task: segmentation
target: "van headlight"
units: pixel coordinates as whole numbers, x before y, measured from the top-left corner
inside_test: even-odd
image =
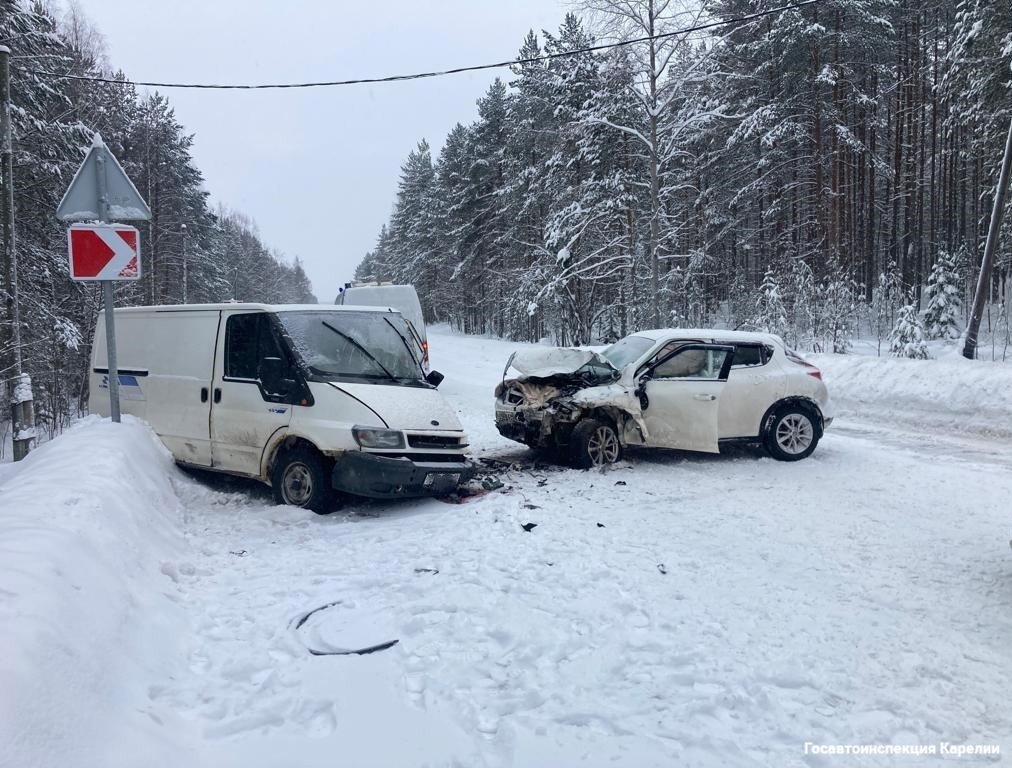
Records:
[[[399,449],[405,446],[403,433],[395,430],[354,426],[352,430],[353,435],[360,446],[365,448],[380,449]]]

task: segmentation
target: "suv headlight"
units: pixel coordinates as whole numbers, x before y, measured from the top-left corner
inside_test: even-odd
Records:
[[[384,449],[399,449],[405,446],[404,436],[402,432],[395,430],[354,426],[352,430],[353,435],[360,446],[365,448]]]

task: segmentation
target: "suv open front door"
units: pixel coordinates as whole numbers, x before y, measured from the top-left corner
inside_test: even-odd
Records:
[[[693,343],[680,347],[650,367],[641,377],[641,402],[645,407],[643,415],[648,431],[647,445],[652,446],[715,453],[719,451],[719,400],[724,388],[733,357],[733,346]]]

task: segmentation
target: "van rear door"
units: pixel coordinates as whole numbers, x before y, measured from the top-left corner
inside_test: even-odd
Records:
[[[278,339],[268,314],[263,312],[248,312],[230,313],[226,311],[222,315],[215,361],[211,417],[211,434],[213,467],[259,478],[263,452],[271,437],[290,423],[292,406],[266,391],[260,379],[260,364],[265,357],[276,357],[290,365],[292,361],[287,351]]]
[[[176,310],[124,311],[116,310],[117,352],[122,412],[145,419],[177,461],[202,466],[211,466],[211,449],[209,428],[211,375],[220,313],[216,310]],[[95,412],[105,415],[109,413],[107,357],[104,317],[99,314],[93,359],[91,403]]]

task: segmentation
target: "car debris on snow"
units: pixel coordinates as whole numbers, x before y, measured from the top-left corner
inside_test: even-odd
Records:
[[[326,638],[329,632],[321,630],[316,626],[311,634],[312,639],[306,638],[301,631],[312,619],[331,609],[345,605],[342,600],[337,600],[310,610],[293,623],[293,630],[303,641],[308,652],[314,656],[330,656],[367,655],[391,648],[399,643],[399,639],[394,639],[357,647],[335,647]],[[339,627],[335,633],[340,638],[341,632]],[[333,647],[324,648],[316,647],[320,645],[327,645]]]

